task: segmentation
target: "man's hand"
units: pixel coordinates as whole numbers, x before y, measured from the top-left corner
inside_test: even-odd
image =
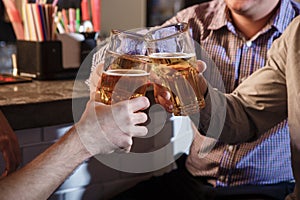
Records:
[[[81,141],[91,155],[110,153],[117,150],[122,150],[129,151],[131,147],[133,137],[138,137],[145,136],[148,131],[146,127],[138,124],[146,122],[148,116],[144,113],[139,111],[147,108],[151,105],[146,97],[140,97],[120,102],[112,105],[108,105],[92,100],[89,101],[80,121],[76,124],[76,130],[80,137]]]
[[[167,112],[173,112],[173,104],[171,98],[171,94],[169,90],[165,87],[160,84],[161,80],[158,79],[160,78],[156,78],[153,86],[154,88],[154,93],[155,101],[166,109]],[[207,92],[207,83],[204,77],[203,78],[203,73],[206,69],[206,65],[203,61],[199,60],[198,59],[197,64],[196,68],[199,73],[198,79],[199,77],[199,83],[200,90],[203,95]],[[154,74],[153,77],[155,77]]]
[[[104,63],[99,63],[95,68],[90,75],[89,80],[90,84],[89,82],[90,95],[90,99],[92,99],[94,100],[96,96],[96,92],[100,86],[101,80],[101,76],[103,71]]]
[[[2,177],[6,176],[16,170],[20,164],[21,160],[21,153],[19,144],[16,136],[14,132],[10,126],[7,120],[1,111],[0,112],[0,148],[3,158],[5,162],[5,170],[2,174]]]

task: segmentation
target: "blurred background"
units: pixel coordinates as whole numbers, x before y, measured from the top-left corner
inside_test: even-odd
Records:
[[[207,0],[132,0],[128,0],[124,1],[116,0],[101,0],[101,30],[98,37],[104,38],[108,36],[111,29],[115,28],[122,29],[128,29],[141,27],[158,25],[174,15],[178,11],[184,8],[200,2],[209,1]],[[11,73],[12,65],[11,55],[17,52],[15,45],[16,37],[2,1],[0,0],[0,69],[0,73]],[[59,8],[80,8],[81,0],[59,0],[58,3]],[[21,9],[22,0],[15,0],[17,7],[21,13]],[[33,3],[36,1],[30,0],[27,2]],[[52,3],[52,0],[48,0],[47,3]]]

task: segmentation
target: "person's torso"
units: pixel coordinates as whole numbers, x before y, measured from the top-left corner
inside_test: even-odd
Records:
[[[212,59],[217,67],[223,79],[226,92],[231,92],[239,84],[256,70],[264,66],[267,58],[267,51],[271,46],[272,42],[279,37],[288,24],[296,14],[289,1],[283,1],[277,13],[267,25],[252,39],[248,40],[241,34],[227,18],[223,0],[217,0],[195,6],[184,11],[168,22],[183,21],[188,21],[192,29],[194,38]],[[224,144],[217,142],[215,146],[209,154],[200,158],[201,152],[201,144],[208,140],[204,137],[200,136],[196,137],[192,145],[186,166],[193,175],[211,177],[217,186],[229,186],[245,184],[269,184],[292,180],[293,178],[290,157],[290,141],[288,129],[286,120],[269,131],[256,141],[233,146]]]

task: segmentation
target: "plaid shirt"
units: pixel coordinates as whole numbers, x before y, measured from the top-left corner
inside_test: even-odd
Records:
[[[288,25],[299,12],[299,9],[294,6],[290,0],[281,0],[280,6],[275,14],[262,30],[252,38],[248,40],[235,28],[231,21],[225,4],[223,0],[214,0],[209,2],[196,5],[181,11],[177,15],[166,22],[165,24],[185,21],[190,23],[194,38],[211,57],[220,70],[225,86],[226,92],[230,92],[254,71],[264,66],[267,58],[267,51],[270,47],[273,41],[279,37]],[[226,145],[200,135],[196,135],[190,150],[186,165],[191,174],[198,176],[207,177],[208,181],[217,186],[233,186],[245,184],[272,184],[284,181],[292,181],[293,177],[291,165],[290,139],[286,120],[270,130],[257,140],[252,142],[235,145]],[[210,153],[204,157],[200,157],[203,147],[217,143]]]

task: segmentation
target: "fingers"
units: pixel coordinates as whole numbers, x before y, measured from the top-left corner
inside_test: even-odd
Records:
[[[142,112],[139,112],[135,113],[132,115],[131,122],[133,124],[141,124],[146,122],[148,118],[147,114]]]
[[[144,126],[136,126],[133,128],[135,129],[130,132],[132,137],[142,137],[147,135],[148,131],[148,129]]]
[[[113,145],[110,145],[112,151],[118,150],[119,148],[126,152],[130,151],[131,146],[133,142],[132,139],[134,137],[139,137],[144,136],[148,133],[148,129],[144,126],[140,126],[139,124],[146,122],[148,117],[147,117],[146,113],[140,112],[139,111],[149,107],[150,105],[148,98],[144,97],[140,97],[129,100],[122,101],[112,105],[99,105],[95,101],[95,106],[100,108],[95,110],[106,114],[105,115],[97,118],[99,122],[102,132],[107,140],[109,142]]]
[[[126,120],[126,118],[122,120],[124,122],[125,126],[129,126],[130,128],[131,129],[128,129],[132,131],[132,127],[130,127],[131,126],[135,127],[136,125],[141,124],[147,121],[148,117],[146,113],[138,111],[143,110],[149,107],[150,105],[148,98],[144,97],[137,97],[139,98],[134,98],[130,100],[128,100],[128,111],[127,109],[128,114],[128,118]],[[122,112],[126,112],[125,108],[124,110],[118,109]],[[126,103],[126,102],[127,101],[123,102]],[[140,127],[142,126],[137,126]],[[145,132],[144,130],[143,132]]]
[[[170,100],[171,96],[170,92],[167,90],[167,88],[160,85],[155,84],[155,96],[160,96],[165,99],[168,100]]]
[[[2,175],[2,177],[6,176],[11,173],[15,171],[18,167],[20,163],[20,159],[18,154],[15,154],[13,149],[7,149],[2,152],[4,161],[5,161],[5,170]]]
[[[144,136],[147,134],[148,130],[146,127],[139,125],[146,122],[148,118],[147,114],[143,112],[137,112],[140,110],[147,108],[150,104],[147,98],[143,97],[139,97],[128,101],[120,102],[121,104],[114,108],[118,112],[114,114],[114,120],[118,126],[119,129],[123,132],[129,136],[133,137],[140,136]],[[128,105],[128,109],[127,107],[123,105]]]
[[[89,78],[90,80],[90,86],[89,84],[90,88],[90,91],[95,91],[96,87],[97,88],[99,80],[101,77],[101,72],[100,74],[97,66],[92,72]]]
[[[144,97],[136,97],[138,98],[134,98],[130,100],[129,101],[128,106],[129,112],[136,112],[142,110],[144,110],[150,106],[150,102],[149,102],[148,98]]]
[[[125,153],[129,153],[131,149],[131,146],[123,148],[121,148],[117,149],[115,152]]]
[[[92,72],[89,78],[89,84],[90,82],[89,86],[91,93],[94,93],[95,92],[98,87],[99,89],[99,85],[101,82],[101,76],[103,69],[103,63],[100,63]],[[94,98],[92,94],[91,97],[92,98]]]
[[[129,153],[131,149],[131,146],[130,146],[124,149],[124,151],[125,153]]]
[[[97,82],[97,88],[99,88],[101,83],[101,76],[103,71],[104,65],[104,63],[99,63],[95,70],[95,74],[96,74],[98,78],[96,84]]]
[[[155,102],[159,104],[165,108],[167,112],[173,112],[173,104],[171,100],[171,93],[164,87],[160,85],[156,84],[154,86],[154,92]]]
[[[207,90],[207,83],[203,75],[203,74],[205,71],[207,67],[206,63],[205,62],[201,60],[197,60],[197,65],[196,67],[199,73],[199,86],[200,90],[203,95],[206,94]]]
[[[95,70],[98,75],[100,76],[102,73],[104,67],[104,63],[102,62],[98,64]]]
[[[158,94],[156,94],[155,99],[156,103],[158,103],[163,106],[166,110],[166,111],[171,113],[172,111],[173,113],[173,102],[171,100],[171,94],[167,91],[163,91],[165,92],[161,92]]]
[[[196,67],[198,72],[201,73],[202,73],[206,70],[207,66],[205,62],[201,60],[197,60],[197,64]]]
[[[111,141],[113,144],[117,146],[118,147],[114,149],[117,151],[124,152],[125,150],[125,152],[130,150],[133,143],[132,137],[127,135],[123,135],[125,134],[122,135],[117,138],[114,139],[116,140]]]
[[[126,153],[130,152],[130,150],[133,144],[133,140],[131,139],[134,137],[142,137],[146,135],[148,133],[148,129],[146,127],[142,126],[134,126],[136,127],[132,127],[132,128],[129,132],[128,130],[129,135],[126,136],[122,135],[123,136],[118,138],[120,139],[114,142],[114,144],[119,147],[119,149],[118,151],[122,152],[126,152]]]

